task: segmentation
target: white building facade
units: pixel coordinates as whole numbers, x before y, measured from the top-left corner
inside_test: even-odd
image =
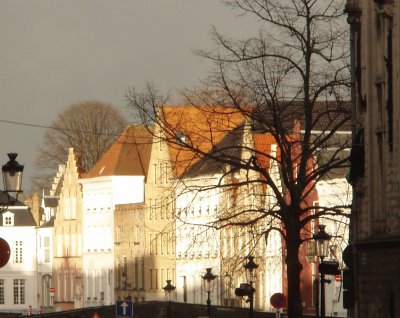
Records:
[[[8,244],[10,248],[10,258],[7,264],[0,269],[0,311],[11,312],[26,314],[31,307],[32,312],[37,312],[41,309],[38,304],[38,295],[40,292],[38,288],[37,273],[36,224],[27,206],[18,203],[14,206],[8,207],[6,211],[2,213],[0,220],[1,224],[0,229],[0,237],[4,239]]]
[[[216,186],[222,175],[211,175],[196,179],[184,180],[181,184],[187,186],[184,188],[177,189],[176,208],[176,267],[177,301],[184,302],[201,304],[206,302],[207,295],[203,287],[203,281],[202,277],[206,272],[206,268],[212,268],[212,274],[217,275],[214,285],[214,289],[210,296],[212,304],[221,304],[220,276],[221,262],[220,232],[217,229],[207,226],[216,222],[220,205],[223,198],[221,192]],[[198,192],[194,189],[200,187],[209,187],[209,190]],[[192,191],[189,189],[193,187]]]
[[[115,303],[114,294],[114,213],[116,204],[126,204],[143,202],[144,198],[144,176],[106,176],[100,177],[81,179],[80,181],[83,187],[83,265],[84,307],[88,307],[102,305],[109,305]]]

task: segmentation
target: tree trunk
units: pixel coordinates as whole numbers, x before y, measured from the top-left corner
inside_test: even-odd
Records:
[[[290,318],[298,318],[302,317],[303,310],[300,292],[300,274],[302,270],[302,265],[299,260],[299,251],[301,242],[300,237],[300,229],[296,230],[290,229],[287,231],[286,246],[287,254],[286,258],[287,270],[287,284],[288,288],[287,292],[288,306],[287,304],[288,316]]]

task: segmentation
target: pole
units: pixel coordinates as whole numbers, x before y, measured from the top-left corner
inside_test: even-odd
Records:
[[[208,296],[207,299],[206,304],[207,302],[207,314],[209,318],[211,317],[211,304],[210,295],[210,291],[207,291]]]
[[[171,312],[172,312],[171,308],[172,310],[171,306],[171,302],[169,299],[168,303],[167,312],[167,317],[170,318],[172,317]]]
[[[254,294],[252,291],[249,298],[250,305],[249,316],[249,318],[253,318],[253,298]]]
[[[319,318],[320,318],[319,311],[320,307],[319,302],[320,293],[319,292],[319,287],[320,281],[319,283],[318,275],[315,281],[315,287],[314,285],[315,294],[315,309],[316,317]]]
[[[325,274],[323,272],[319,275],[321,275],[321,299],[320,303],[321,309],[320,317],[323,318],[325,318]]]

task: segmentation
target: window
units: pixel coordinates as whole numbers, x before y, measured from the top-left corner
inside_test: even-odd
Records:
[[[74,194],[71,198],[71,219],[76,219],[76,198]]]
[[[14,246],[13,250],[14,258],[13,257],[14,263],[22,263],[23,259],[23,250],[22,241],[14,241]]]
[[[133,285],[136,290],[139,286],[138,282],[139,278],[139,262],[138,257],[135,257],[134,262],[134,283]]]
[[[5,302],[4,291],[4,279],[0,279],[0,304],[4,304],[5,303],[4,300]]]
[[[153,235],[151,234],[149,235],[150,247],[150,255],[153,255]]]
[[[3,225],[6,226],[13,226],[14,224],[14,217],[13,213],[9,212],[7,212],[3,214]]]
[[[58,257],[62,256],[62,234],[58,233],[57,236],[57,256],[60,256]]]
[[[154,176],[154,184],[157,184],[157,164],[153,164]]]
[[[119,244],[121,239],[121,226],[117,226],[116,231],[116,239],[115,243]]]
[[[68,284],[68,279],[69,279],[68,275],[68,271],[66,269],[64,272],[63,290],[63,299],[64,301],[68,301],[69,300],[68,297],[68,290],[67,292]]]
[[[12,225],[12,217],[10,216],[6,216],[5,219],[5,225]]]
[[[44,237],[43,239],[44,257],[44,261],[45,263],[49,263],[51,259],[50,248],[50,238],[48,237]]]
[[[150,286],[150,289],[153,289],[153,269],[149,269]]]
[[[14,300],[14,304],[25,304],[25,279],[15,279],[13,280]]]
[[[64,219],[68,220],[69,218],[70,220],[70,198],[68,193],[64,198]]]
[[[127,278],[127,257],[125,256],[123,256],[123,274],[126,275]]]
[[[163,198],[161,198],[160,201],[160,218],[163,219],[164,219],[164,203],[165,203]]]
[[[144,258],[142,258],[141,261],[141,275],[142,273],[141,282],[141,286],[143,287],[141,287],[144,291],[145,285],[145,277],[144,262]]]
[[[70,288],[69,299],[71,302],[74,298],[75,284],[75,274],[74,270],[71,270],[70,273]]]
[[[177,143],[177,144],[183,146],[185,145],[187,141],[187,137],[184,132],[176,132],[175,137],[176,135]]]
[[[61,301],[61,284],[62,284],[61,282],[62,274],[60,270],[59,270],[57,274],[57,284],[56,288],[57,292],[57,300],[60,301]]]

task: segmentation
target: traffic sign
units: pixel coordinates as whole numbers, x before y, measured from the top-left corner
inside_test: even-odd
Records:
[[[276,293],[271,296],[270,301],[271,304],[274,308],[279,309],[285,307],[286,303],[286,296],[282,293]]]
[[[2,238],[0,238],[0,268],[4,266],[8,263],[10,256],[10,249],[9,245],[6,240],[5,240]]]
[[[117,301],[116,304],[116,315],[118,318],[121,317],[133,317],[133,302],[129,300],[125,300],[123,301]]]

